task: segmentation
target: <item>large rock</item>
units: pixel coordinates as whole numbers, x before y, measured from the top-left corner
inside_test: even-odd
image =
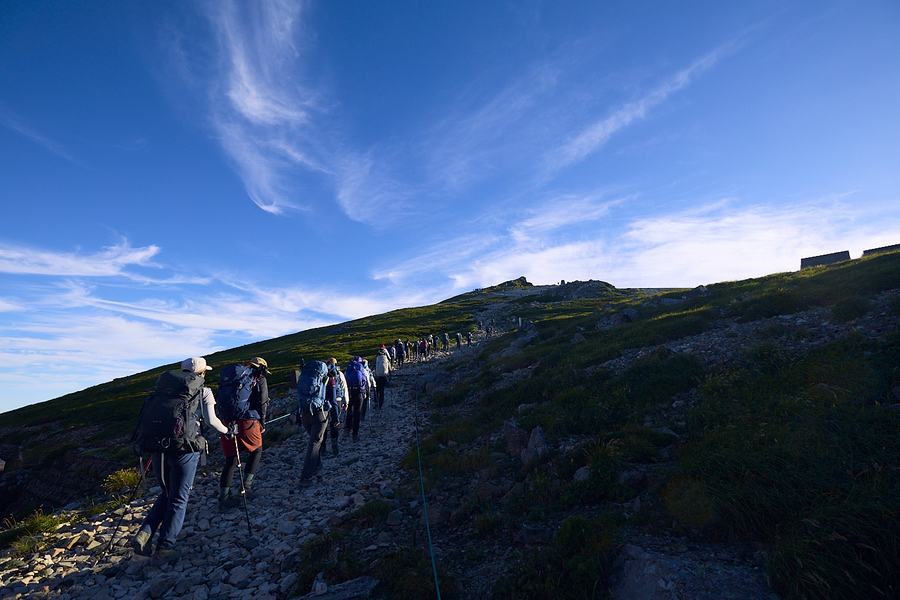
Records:
[[[502,427],[502,434],[506,444],[507,451],[511,457],[520,457],[522,450],[526,448],[529,442],[529,435],[527,431],[518,427],[514,420],[505,421]]]
[[[550,450],[547,441],[545,433],[541,427],[537,426],[531,432],[527,447],[522,450],[520,455],[522,462],[526,464],[534,460],[542,459],[549,455]]]
[[[324,593],[318,595],[311,593],[301,597],[301,600],[367,600],[375,597],[374,591],[380,580],[368,576],[364,576],[339,584],[329,586]]]
[[[451,513],[448,509],[439,504],[429,504],[427,507],[427,524],[432,527],[447,522]],[[420,519],[420,525],[426,525],[426,511],[423,510]]]
[[[417,381],[418,390],[420,393],[429,394],[439,389],[448,389],[453,380],[450,374],[442,370],[435,370],[426,373],[419,377]]]
[[[512,341],[508,347],[501,351],[490,356],[488,360],[494,360],[500,358],[504,358],[523,353],[522,348],[532,342],[539,334],[537,327],[530,321],[525,321],[516,333],[516,338]]]

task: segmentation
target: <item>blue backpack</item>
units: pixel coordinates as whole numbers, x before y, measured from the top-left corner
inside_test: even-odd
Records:
[[[219,385],[216,397],[217,412],[221,420],[231,422],[239,420],[259,420],[260,416],[257,411],[250,408],[250,396],[256,384],[257,376],[252,369],[239,364],[233,364],[224,368],[220,374]]]
[[[297,383],[298,405],[298,413],[305,411],[313,412],[317,410],[329,411],[331,407],[330,403],[326,398],[326,387],[328,376],[327,365],[321,361],[309,361],[304,366]]]
[[[368,385],[368,378],[361,357],[355,357],[348,365],[345,375],[348,387],[362,390],[366,390]]]

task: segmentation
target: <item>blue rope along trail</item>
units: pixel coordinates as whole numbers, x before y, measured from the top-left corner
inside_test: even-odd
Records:
[[[419,405],[419,377],[416,381],[415,405],[416,403],[415,414],[416,446],[419,469],[420,482],[422,494],[427,536],[435,582],[437,597],[440,600],[441,598],[433,546],[431,538],[427,504],[426,500],[419,442],[419,434],[418,421],[419,415],[418,411]]]

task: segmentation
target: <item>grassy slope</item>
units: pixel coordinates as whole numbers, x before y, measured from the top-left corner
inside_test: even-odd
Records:
[[[633,499],[637,492],[618,482],[618,475],[632,465],[659,461],[658,449],[673,443],[672,437],[644,427],[645,417],[666,412],[675,393],[697,390],[702,400],[683,425],[668,425],[689,440],[677,447],[675,466],[653,493],[656,501],[628,524],[642,523],[647,532],[674,533],[693,530],[710,539],[755,540],[768,547],[767,570],[773,585],[786,598],[853,598],[862,588],[873,597],[895,597],[900,591],[900,548],[892,522],[900,508],[900,473],[891,460],[900,454],[899,417],[890,407],[892,389],[900,384],[900,334],[875,344],[857,335],[827,344],[801,358],[786,356],[769,343],[747,348],[747,365],[709,373],[691,356],[656,351],[616,376],[586,368],[617,356],[621,349],[646,347],[708,330],[715,318],[723,315],[746,322],[821,306],[832,306],[833,320],[846,320],[867,311],[867,296],[900,287],[900,254],[895,253],[823,268],[709,286],[710,294],[672,306],[649,307],[645,298],[615,290],[605,297],[544,306],[523,298],[523,316],[536,320],[540,340],[516,355],[491,361],[489,357],[507,345],[513,336],[494,342],[481,356],[488,361],[477,379],[437,398],[439,404],[451,406],[482,388],[481,409],[473,418],[441,418],[421,453],[433,486],[440,486],[443,478],[486,467],[465,465],[440,446],[450,440],[463,444],[497,429],[522,403],[537,403],[538,407],[518,420],[525,429],[541,425],[553,439],[587,435],[589,441],[566,455],[552,457],[548,464],[528,466],[519,476],[526,495],[491,518],[507,518],[514,513],[539,521],[581,506],[610,506]],[[542,555],[525,559],[520,572],[498,583],[496,597],[549,598],[584,584],[576,570],[561,576],[557,565],[577,563],[601,552],[604,526],[595,522],[581,527],[598,531],[587,555],[573,557],[565,545],[555,544]],[[627,326],[597,332],[593,326],[606,310],[637,307],[642,318]],[[530,377],[502,390],[491,387],[501,374],[532,366]],[[591,479],[573,482],[572,475],[581,466],[591,466]],[[578,332],[588,341],[574,346],[570,340]],[[559,576],[551,580],[540,574],[552,571]]]

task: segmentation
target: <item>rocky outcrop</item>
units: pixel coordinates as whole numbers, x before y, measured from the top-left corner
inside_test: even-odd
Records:
[[[606,282],[590,280],[588,281],[578,281],[566,283],[551,287],[542,294],[544,296],[550,296],[555,299],[570,300],[601,297],[607,295],[616,290],[614,286]]]

